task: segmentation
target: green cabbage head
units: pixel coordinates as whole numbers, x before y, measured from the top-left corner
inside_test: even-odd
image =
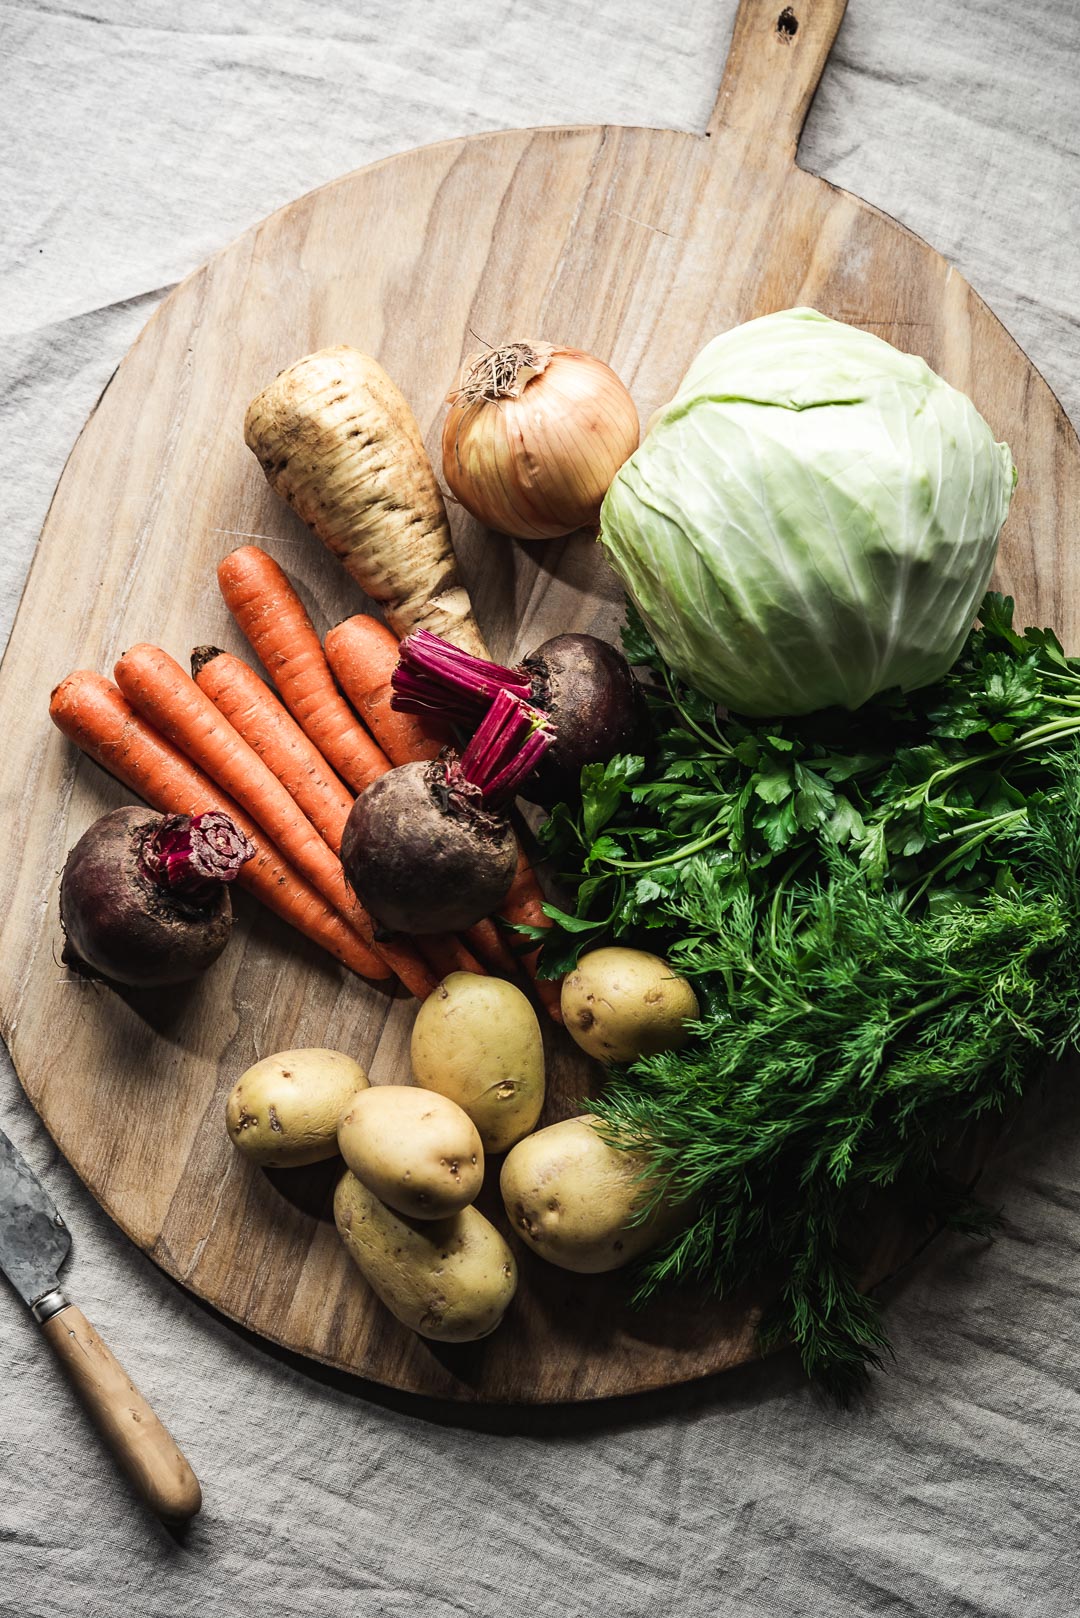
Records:
[[[737,712],[754,716],[794,715],[834,704],[855,708],[886,687],[915,688],[938,679],[955,660],[986,589],[1016,477],[1008,445],[998,442],[970,400],[935,374],[923,360],[806,307],[753,320],[712,340],[693,362],[673,400],[659,413],[640,447],[617,474],[603,503],[600,538],[669,666],[689,684]]]

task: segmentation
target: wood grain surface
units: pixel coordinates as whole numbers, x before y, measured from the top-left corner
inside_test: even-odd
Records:
[[[643,420],[669,396],[703,342],[735,323],[791,305],[809,304],[915,352],[973,398],[1021,469],[995,582],[1018,597],[1022,620],[1056,625],[1073,648],[1080,640],[1080,571],[1069,565],[1069,525],[1080,506],[1080,445],[1050,390],[992,314],[939,254],[881,212],[796,167],[796,140],[844,10],[840,0],[743,0],[717,105],[705,135],[604,127],[509,131],[420,148],[348,176],[291,204],[205,264],[165,301],[125,359],[77,442],[52,503],[0,679],[6,735],[5,822],[11,856],[0,870],[2,1028],[27,1093],[70,1162],[121,1227],[175,1279],[248,1327],[295,1350],[403,1389],[462,1400],[547,1401],[597,1398],[673,1383],[739,1363],[754,1354],[754,1305],[668,1298],[642,1315],[626,1309],[621,1279],[568,1276],[521,1254],[522,1286],[502,1329],[476,1346],[448,1349],[417,1340],[374,1303],[324,1216],[330,1172],[260,1173],[239,1157],[224,1134],[223,1100],[235,1077],[259,1055],[306,1044],[340,1047],[370,1065],[373,1081],[405,1081],[413,1003],[360,983],[240,897],[241,922],[225,955],[201,983],[181,992],[116,994],[75,980],[58,965],[57,883],[67,848],[97,815],[128,797],[50,729],[49,688],[77,665],[107,670],[130,643],[150,638],[181,659],[205,641],[243,652],[215,589],[214,563],[250,535],[265,545],[297,581],[323,630],[364,604],[350,581],[269,489],[241,437],[245,404],[286,363],[327,343],[348,342],[375,355],[410,399],[435,458],[444,395],[464,354],[485,343],[534,336],[581,347],[607,359],[631,389]],[[620,593],[590,534],[530,546],[486,534],[452,510],[458,553],[493,654],[512,659],[559,630],[613,631]],[[550,1120],[574,1111],[595,1076],[567,1039],[549,1028]],[[912,1247],[896,1236],[880,1243],[872,1270],[886,1274]]]

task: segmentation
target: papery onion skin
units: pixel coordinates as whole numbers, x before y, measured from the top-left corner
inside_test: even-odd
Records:
[[[518,350],[524,356],[523,381],[516,392],[482,393],[469,385],[469,376],[488,356],[475,356],[464,366],[451,395],[442,440],[444,478],[452,494],[484,526],[521,539],[553,539],[598,522],[601,503],[616,472],[638,446],[640,433],[637,411],[626,388],[608,365],[583,351],[530,341],[487,352],[495,356]]]

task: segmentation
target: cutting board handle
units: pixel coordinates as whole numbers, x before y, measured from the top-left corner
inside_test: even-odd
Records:
[[[41,1328],[113,1453],[151,1509],[165,1521],[182,1523],[197,1513],[201,1504],[201,1488],[188,1462],[154,1411],[134,1386],[111,1351],[76,1305],[69,1304],[45,1320]]]
[[[728,128],[759,135],[768,147],[793,159],[804,122],[844,14],[847,0],[745,0],[741,0],[719,93],[706,131],[711,137]]]

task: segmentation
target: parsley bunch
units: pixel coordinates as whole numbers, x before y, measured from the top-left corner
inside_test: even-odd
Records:
[[[760,725],[725,716],[666,671],[642,625],[632,616],[624,637],[630,659],[650,669],[651,752],[585,770],[581,805],[556,809],[543,832],[576,897],[572,908],[547,907],[555,925],[544,952],[547,971],[564,972],[583,948],[612,940],[656,949],[694,981],[703,1010],[691,1044],[614,1074],[594,1109],[614,1143],[646,1150],[660,1189],[688,1202],[688,1226],[645,1264],[640,1295],[672,1279],[698,1278],[722,1292],[766,1274],[777,1276],[779,1296],[764,1333],[793,1336],[809,1372],[843,1388],[859,1380],[887,1346],[876,1305],[859,1291],[859,1236],[884,1196],[902,1199],[910,1213],[970,1228],[980,1215],[949,1180],[945,1156],[965,1128],[1021,1092],[1041,1056],[1058,1057],[1080,1041],[1080,665],[1068,659],[1051,631],[1015,631],[1010,601],[991,594],[956,666],[933,688],[880,696],[855,714],[832,711]]]

